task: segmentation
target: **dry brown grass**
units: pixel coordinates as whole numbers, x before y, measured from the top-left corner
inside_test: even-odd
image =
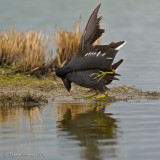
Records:
[[[55,30],[54,34],[52,36],[52,42],[56,49],[56,54],[54,58],[54,62],[56,66],[61,67],[68,63],[72,57],[74,55],[79,44],[80,40],[82,34],[80,30],[81,17],[80,17],[75,26],[74,24],[71,31],[59,29],[60,30]],[[100,42],[99,38],[95,43],[96,45],[100,43]]]
[[[75,53],[80,41],[81,36],[82,34],[80,30],[81,17],[80,17],[75,26],[74,24],[71,31],[65,30],[60,29],[55,31],[51,37],[52,43],[56,50],[56,53],[54,59],[52,53],[52,50],[48,50],[49,36],[45,36],[42,32],[36,32],[32,30],[25,32],[18,32],[13,28],[9,31],[0,32],[0,69],[1,71],[1,68],[9,69],[4,71],[6,72],[4,73],[0,72],[0,76],[1,74],[10,74],[18,72],[21,73],[28,74],[41,75],[46,73],[51,69],[52,71],[53,65],[54,65],[58,67],[61,67],[69,62],[72,57]],[[99,44],[100,40],[96,40],[95,44]]]
[[[23,33],[19,32],[17,32],[13,27],[10,32],[6,31],[2,32],[0,32],[0,65],[3,66],[9,66],[12,70],[17,71],[21,73],[31,73],[35,71],[42,70],[40,71],[47,69],[52,65],[53,61],[51,53],[47,47],[48,40],[49,36],[45,37],[45,35],[40,32],[39,33],[31,30]],[[46,60],[46,56],[47,52],[51,56],[48,56],[48,60]]]

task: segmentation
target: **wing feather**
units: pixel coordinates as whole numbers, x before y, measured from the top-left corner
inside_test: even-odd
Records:
[[[79,48],[81,48],[81,50],[85,50],[85,47],[88,45],[92,45],[100,36],[101,38],[102,33],[106,32],[105,31],[105,30],[100,28],[100,22],[102,18],[103,17],[98,17],[98,12],[101,5],[100,3],[95,9],[91,15],[86,26],[83,34],[80,41]]]

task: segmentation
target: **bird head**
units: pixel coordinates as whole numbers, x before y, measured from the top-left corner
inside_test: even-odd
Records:
[[[65,78],[62,78],[63,83],[66,88],[68,92],[68,95],[70,95],[71,86],[71,82]]]

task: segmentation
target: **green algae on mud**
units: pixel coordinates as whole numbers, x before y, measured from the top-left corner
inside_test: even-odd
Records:
[[[20,105],[30,105],[34,104],[47,103],[48,101],[47,97],[40,92],[41,91],[47,92],[48,91],[54,89],[54,87],[56,84],[54,75],[52,76],[38,78],[27,75],[17,74],[13,74],[15,75],[10,75],[0,76],[0,105],[11,105],[15,104]]]
[[[70,96],[68,96],[67,91],[59,78],[56,78],[54,73],[53,73],[48,76],[40,77],[42,78],[37,78],[25,75],[15,74],[17,75],[4,76],[0,76],[0,105],[13,105],[15,104],[24,106],[25,105],[39,104],[43,103],[47,103],[48,101],[49,100],[57,102],[85,102],[92,101],[94,100],[85,98],[88,94],[93,94],[94,92],[95,91],[90,91],[90,93],[88,91],[88,89],[78,86],[74,84],[72,86],[72,91]],[[124,101],[133,100],[138,101],[142,99],[154,100],[155,99],[160,99],[160,93],[155,91],[151,92],[152,91],[144,91],[134,88],[125,86],[121,86],[119,85],[118,87],[114,87],[109,89],[108,93],[108,97],[101,99],[96,99],[96,101],[106,101],[110,103],[120,101]]]

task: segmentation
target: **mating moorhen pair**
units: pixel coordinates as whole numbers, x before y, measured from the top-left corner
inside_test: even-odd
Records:
[[[107,88],[106,85],[110,84],[113,80],[117,80],[119,79],[114,76],[119,75],[115,71],[118,67],[123,61],[123,59],[119,60],[116,64],[112,64],[116,55],[119,50],[126,42],[127,41],[113,42],[112,42],[108,45],[93,45],[93,44],[105,31],[106,30],[100,28],[100,20],[103,18],[97,16],[101,4],[99,4],[93,12],[90,17],[80,41],[79,45],[75,54],[70,61],[66,66],[60,68],[56,68],[56,75],[61,78],[69,94],[70,94],[71,87],[71,83],[73,82],[79,85],[87,88],[91,88],[104,93],[103,97],[107,96],[107,91],[106,93]]]

